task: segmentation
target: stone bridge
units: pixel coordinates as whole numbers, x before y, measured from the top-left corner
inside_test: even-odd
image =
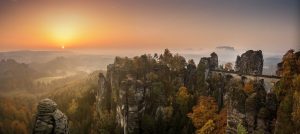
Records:
[[[223,75],[229,75],[233,76],[233,77],[238,79],[242,79],[242,77],[243,77],[249,80],[259,80],[263,79],[264,81],[265,90],[268,92],[270,92],[270,91],[275,84],[275,83],[279,81],[281,77],[272,75],[258,75],[246,74],[242,74],[232,71],[215,70],[211,70],[212,73],[217,73]]]

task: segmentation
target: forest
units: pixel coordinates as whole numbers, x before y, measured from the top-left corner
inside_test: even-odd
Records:
[[[268,92],[265,88],[263,80],[247,78],[241,72],[240,77],[213,72],[216,70],[231,70],[239,68],[231,65],[218,65],[217,54],[213,53],[208,57],[201,58],[197,66],[193,60],[187,60],[181,55],[172,53],[166,48],[163,54],[146,54],[130,58],[126,57],[116,57],[113,63],[108,65],[106,71],[96,71],[89,74],[83,73],[53,81],[46,86],[38,86],[48,89],[38,93],[31,92],[27,93],[20,92],[0,95],[0,133],[11,134],[26,134],[32,132],[36,113],[36,108],[39,101],[44,98],[49,98],[55,101],[62,112],[68,117],[70,133],[74,134],[91,133],[114,133],[118,134],[122,133],[165,134],[188,134],[195,133],[200,134],[233,133],[243,134],[248,133],[271,133],[282,134],[299,133],[300,121],[300,53],[290,50],[283,55],[282,60],[278,65],[276,74],[279,78]],[[12,61],[1,61],[1,67],[8,63],[17,64]],[[33,71],[24,65],[20,65],[26,71],[18,70],[24,72]],[[30,81],[26,74],[18,77]],[[30,72],[31,79],[39,77]],[[38,87],[34,83],[31,87]],[[13,89],[18,87],[7,86]]]

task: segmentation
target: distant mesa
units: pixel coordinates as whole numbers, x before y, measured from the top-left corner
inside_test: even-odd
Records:
[[[219,46],[215,48],[218,50],[224,50],[235,51],[234,47],[228,46]]]

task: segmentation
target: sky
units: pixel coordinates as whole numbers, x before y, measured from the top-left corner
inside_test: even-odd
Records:
[[[162,1],[158,0],[145,1],[141,0],[116,1],[76,0],[0,0],[0,51],[28,49],[31,50],[54,50],[58,49],[81,50],[117,50],[121,51],[126,49],[135,50],[149,50],[169,48],[179,50],[193,50],[212,49],[218,46],[231,46],[237,49],[250,49],[274,52],[281,52],[290,49],[299,49],[300,26],[300,4],[299,0],[211,0],[207,1],[175,0],[166,0]]]

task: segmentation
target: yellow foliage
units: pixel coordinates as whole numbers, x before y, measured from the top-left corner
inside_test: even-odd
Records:
[[[176,95],[175,100],[176,104],[180,105],[179,106],[179,109],[182,113],[187,114],[189,111],[189,104],[191,101],[191,95],[188,91],[187,88],[182,86],[183,87],[180,87]]]
[[[190,97],[190,95],[186,87],[180,87],[178,92],[177,95],[178,96],[184,99],[186,99]]]
[[[210,119],[209,119],[202,128],[197,130],[196,133],[197,134],[212,134],[216,126],[215,125],[214,121]]]
[[[164,108],[165,121],[166,120],[171,119],[173,114],[174,110],[172,106],[168,106]]]
[[[212,120],[215,119],[216,115],[218,108],[217,110],[217,105],[215,99],[212,97],[200,96],[198,100],[198,101],[197,105],[193,107],[193,112],[188,114],[188,117],[192,120],[193,124],[196,128],[197,129],[201,129],[205,124],[208,120]]]
[[[70,104],[69,103],[68,113],[72,114],[75,113],[78,107],[78,104],[76,100],[74,99],[73,98]]]

